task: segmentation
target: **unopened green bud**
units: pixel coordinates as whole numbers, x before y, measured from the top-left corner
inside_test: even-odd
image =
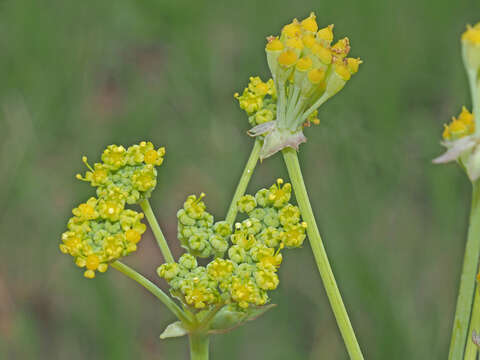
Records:
[[[232,227],[231,226],[228,222],[224,221],[220,221],[216,223],[215,224],[213,228],[213,229],[215,233],[223,237],[227,237],[227,236],[231,235],[232,231]]]
[[[234,262],[238,264],[244,262],[246,259],[246,250],[238,245],[233,245],[233,246],[229,248],[228,253],[230,259]]]
[[[177,213],[177,217],[180,222],[184,225],[186,225],[191,226],[195,224],[195,219],[191,218],[184,209],[180,209]]]
[[[243,195],[239,200],[237,204],[238,209],[239,211],[244,213],[248,213],[254,209],[257,206],[255,198],[251,195]]]
[[[185,254],[180,257],[179,262],[180,265],[189,270],[193,269],[193,268],[197,267],[197,261],[195,257],[193,255],[189,254]]]
[[[270,204],[269,195],[269,191],[266,189],[260,189],[255,195],[255,199],[258,205],[258,206],[265,207],[269,205]]]
[[[172,280],[175,277],[179,274],[180,270],[179,265],[176,263],[166,263],[157,268],[157,273],[159,277],[163,278],[168,281]]]

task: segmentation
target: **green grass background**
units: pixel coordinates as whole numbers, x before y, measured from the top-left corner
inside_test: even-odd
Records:
[[[208,208],[219,218],[223,217],[253,142],[245,135],[248,120],[231,95],[244,88],[250,75],[268,76],[264,50],[265,37],[278,32],[283,24],[316,10],[320,25],[335,23],[336,37],[349,35],[353,54],[365,60],[360,71],[337,96],[320,109],[321,126],[305,131],[309,142],[300,151],[306,181],[330,259],[359,340],[368,359],[441,359],[446,357],[463,254],[470,195],[470,183],[456,165],[433,166],[430,159],[442,152],[439,142],[443,123],[471,102],[461,58],[459,37],[466,23],[480,21],[479,1],[423,0],[385,1],[380,0],[292,1],[187,1],[183,0],[49,1],[0,0],[0,359],[188,359],[186,338],[160,341],[158,335],[173,318],[148,292],[112,269],[93,281],[84,279],[80,270],[57,248],[72,208],[94,192],[87,184],[75,180],[74,175],[84,169],[80,159],[85,154],[94,162],[106,145],[113,143],[128,145],[146,139],[167,147],[167,158],[159,173],[159,183],[151,201],[177,256],[182,253],[176,241],[176,212],[186,195],[205,191]],[[346,354],[307,243],[301,250],[287,251],[280,273],[281,285],[271,298],[279,306],[256,321],[212,341],[212,359],[347,359]],[[154,270],[163,260],[149,233],[128,262],[164,287]],[[280,176],[287,178],[281,158],[278,154],[259,165],[249,188],[252,192]]]

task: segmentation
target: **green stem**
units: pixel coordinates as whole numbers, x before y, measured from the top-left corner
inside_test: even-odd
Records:
[[[147,219],[152,229],[152,231],[155,237],[159,247],[164,257],[166,262],[174,262],[174,259],[167,242],[163,234],[155,216],[150,205],[149,201],[146,199],[139,203],[141,207],[146,216]]]
[[[190,323],[191,321],[190,316],[183,311],[172,299],[159,288],[149,280],[139,273],[125,264],[119,261],[115,261],[110,266],[114,268],[130,278],[136,281],[150,292],[162,302],[172,313],[176,315],[179,320],[186,323]]]
[[[191,333],[189,336],[191,360],[209,360],[209,338],[207,334],[201,333]]]
[[[476,134],[480,134],[480,92],[478,88],[479,86],[478,72],[475,70],[470,70],[467,72],[469,81],[470,89],[472,100],[472,112],[474,116],[476,128],[475,126]]]
[[[307,233],[316,262],[321,277],[331,306],[348,352],[351,359],[358,360],[363,358],[362,352],[358,343],[337,285],[317,226],[304,182],[297,154],[295,150],[291,148],[286,148],[282,151],[284,159],[300,210],[303,218],[307,223]]]
[[[470,222],[466,244],[462,271],[458,295],[449,353],[448,360],[461,360],[463,357],[468,331],[469,324],[475,287],[475,279],[478,266],[478,262],[480,251],[480,180],[473,184],[472,200],[470,218]]]
[[[262,146],[261,141],[257,139],[255,142],[254,146],[238,184],[234,195],[230,205],[225,219],[232,227],[235,220],[238,212],[237,205],[238,200],[244,195],[250,180],[259,158],[260,151]]]
[[[322,96],[307,110],[305,112],[302,116],[301,119],[300,123],[302,123],[317,109],[331,97],[331,95],[330,95],[325,92],[324,92]]]
[[[467,342],[465,351],[464,360],[477,360],[477,355],[478,349],[476,344],[472,340],[472,334],[474,330],[477,332],[480,330],[480,294],[477,287],[477,291],[475,291],[475,296],[472,311],[472,315],[469,330],[467,336]]]

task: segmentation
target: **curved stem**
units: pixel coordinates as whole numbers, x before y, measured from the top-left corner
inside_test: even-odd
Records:
[[[475,279],[478,266],[478,262],[480,251],[480,180],[473,184],[472,200],[470,218],[470,222],[466,244],[462,271],[454,320],[448,360],[459,360],[463,358],[472,308],[472,304],[475,287]]]
[[[190,353],[191,355],[190,360],[209,360],[209,338],[207,334],[201,333],[192,333],[189,335],[190,349]]]
[[[472,334],[474,330],[478,333],[480,329],[480,294],[477,286],[477,291],[475,291],[475,296],[472,311],[472,317],[471,317],[469,330],[467,336],[467,342],[465,351],[464,360],[476,360],[477,358],[478,347],[472,340]]]
[[[139,203],[141,207],[146,216],[147,219],[152,229],[152,231],[156,239],[158,245],[164,257],[166,262],[174,262],[174,259],[167,242],[163,234],[155,216],[150,205],[149,201],[146,199]]]
[[[145,288],[162,302],[171,312],[177,316],[177,318],[183,322],[190,323],[191,320],[189,315],[188,315],[166,294],[159,288],[149,280],[139,273],[125,264],[119,261],[115,261],[110,266],[114,268],[130,278],[137,282]]]
[[[247,187],[257,163],[259,158],[260,151],[262,146],[261,141],[257,139],[255,143],[249,158],[240,179],[230,205],[225,219],[232,227],[235,220],[238,212],[237,205],[238,200],[244,195]]]
[[[284,159],[300,210],[303,218],[307,223],[307,233],[316,262],[321,277],[331,306],[348,352],[351,359],[358,360],[363,359],[362,353],[343,302],[331,268],[329,262],[315,219],[304,182],[297,154],[295,150],[291,148],[285,148],[282,152]]]

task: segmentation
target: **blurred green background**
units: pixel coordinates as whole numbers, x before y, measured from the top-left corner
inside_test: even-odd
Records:
[[[480,21],[479,1],[424,0],[386,1],[379,0],[293,1],[168,1],[164,0],[64,1],[0,0],[0,359],[188,359],[186,338],[162,341],[157,337],[173,318],[160,303],[135,283],[112,270],[91,282],[57,248],[72,208],[94,192],[73,176],[84,169],[80,159],[85,154],[94,162],[106,145],[113,143],[129,145],[146,138],[168,149],[152,203],[177,256],[182,252],[176,242],[176,212],[187,194],[207,192],[207,204],[217,218],[223,217],[253,142],[245,134],[248,121],[231,94],[244,88],[250,75],[268,76],[264,50],[265,37],[278,32],[284,23],[315,10],[320,26],[335,23],[336,37],[350,36],[353,54],[365,60],[360,71],[340,94],[323,106],[320,112],[321,126],[306,131],[308,144],[302,145],[300,154],[311,198],[332,265],[360,342],[368,359],[439,359],[446,358],[464,247],[470,194],[469,181],[456,165],[432,166],[431,159],[442,152],[439,142],[443,125],[465,105],[470,106],[466,76],[461,62],[459,37],[466,23]],[[272,300],[279,306],[256,321],[225,335],[212,338],[212,359],[347,359],[346,354],[307,243],[300,251],[288,251],[280,273],[281,283]],[[154,273],[162,258],[149,233],[140,245],[140,250],[125,261],[165,287]],[[259,165],[249,189],[253,191],[286,174],[281,157],[277,155]]]

